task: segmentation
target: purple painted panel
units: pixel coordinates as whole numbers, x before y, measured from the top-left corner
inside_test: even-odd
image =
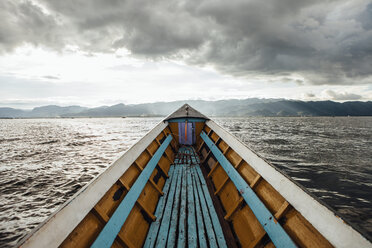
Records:
[[[194,143],[195,137],[194,129],[195,123],[190,123],[180,122],[179,124],[178,122],[179,134],[179,143],[182,144],[187,145],[191,145]],[[186,125],[186,129],[185,127]]]

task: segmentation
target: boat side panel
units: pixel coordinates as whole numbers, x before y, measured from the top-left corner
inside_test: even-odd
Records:
[[[244,159],[254,169],[278,192],[286,199],[291,207],[295,208],[305,221],[315,229],[333,245],[337,247],[372,247],[371,242],[348,223],[341,218],[327,206],[319,201],[302,187],[276,168],[271,165],[228,132],[212,121],[207,121],[206,126],[210,127]]]
[[[173,136],[175,141],[176,141],[177,145],[179,145],[179,136],[178,123],[169,123],[168,125],[169,129]]]
[[[65,203],[55,212],[29,234],[18,243],[17,246],[24,247],[58,247],[66,238],[81,222],[89,213],[110,188],[140,155],[143,151],[167,126],[165,122],[161,122],[150,131],[116,160],[102,173],[76,193],[72,198]]]
[[[196,122],[195,125],[195,130],[196,142],[194,143],[199,144],[201,141],[200,134],[205,124],[204,122]]]
[[[241,156],[228,146],[226,142],[220,140],[218,135],[207,126],[203,129],[214,142],[228,160],[245,180],[268,209],[282,225],[285,230],[297,245],[304,247],[331,247],[330,243],[298,212],[264,179],[245,161],[243,160]],[[242,198],[235,186],[228,177],[226,173],[211,155],[205,162],[210,169],[209,175],[215,187],[215,193],[218,197],[226,213],[225,219],[231,222],[236,235],[241,245],[245,247],[254,247],[257,245],[272,245],[272,243],[266,234],[261,225],[249,207],[241,198]],[[204,146],[200,149],[203,157],[207,156],[209,152],[208,147]]]
[[[125,196],[153,155],[160,146],[163,141],[165,136],[169,135],[170,131],[166,131],[166,127],[147,147],[129,168],[125,172],[116,183],[111,186],[104,196],[74,230],[70,234],[61,245],[61,247],[86,247],[91,245]],[[173,161],[174,156],[172,148],[168,148],[159,161],[150,178],[138,199],[116,239],[114,245],[116,247],[138,247],[142,246],[147,234],[149,226],[155,218],[154,214],[157,203],[162,193],[162,189],[164,185],[170,166]]]

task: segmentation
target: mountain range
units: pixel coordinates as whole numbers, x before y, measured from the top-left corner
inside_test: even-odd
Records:
[[[140,116],[167,116],[185,103],[189,104],[207,116],[229,116],[233,117],[254,116],[372,116],[372,102],[351,101],[342,103],[330,101],[306,101],[275,99],[266,99],[250,98],[241,100],[234,99],[214,101],[194,100],[167,102],[160,102],[140,104],[131,104],[127,105],[122,103],[110,106],[103,106],[94,108],[90,108],[78,106],[70,106],[64,107],[53,105],[38,107],[31,110],[25,110],[6,107],[0,107],[0,118],[13,118],[74,117],[117,117]]]

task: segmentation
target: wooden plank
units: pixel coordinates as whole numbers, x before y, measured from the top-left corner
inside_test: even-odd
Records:
[[[227,247],[223,232],[216,212],[214,208],[212,200],[210,195],[205,181],[200,168],[201,167],[197,166],[193,168],[196,172],[197,176],[195,179],[200,181],[200,186],[202,190],[201,192],[204,196],[204,198],[205,202],[210,214],[212,223],[217,240],[218,246],[221,247]]]
[[[191,247],[197,247],[197,242],[196,229],[197,231],[195,216],[195,205],[193,189],[192,182],[191,174],[187,172],[187,195],[188,213],[188,217],[187,221],[188,225],[188,246]]]
[[[229,177],[225,178],[225,179],[220,186],[215,192],[214,194],[217,195],[219,194],[229,180]]]
[[[212,247],[218,247],[217,244],[215,234],[213,230],[213,227],[206,202],[205,201],[204,195],[200,186],[200,181],[196,178],[197,176],[195,172],[194,173],[193,180],[194,180],[196,188],[197,193],[195,197],[199,197],[200,204],[202,211],[203,218],[206,228],[207,237],[209,242],[209,245]]]
[[[150,178],[149,181],[152,186],[158,191],[160,195],[163,195],[163,192],[162,191],[154,181]],[[142,173],[143,169],[135,160],[134,164]]]
[[[212,151],[215,157],[228,175],[255,215],[277,248],[278,247],[297,247],[278,222],[276,221],[274,217],[241,176],[221,152],[204,132],[202,132],[201,135],[206,144]]]
[[[167,242],[168,234],[170,223],[171,216],[173,205],[176,189],[177,184],[180,179],[181,171],[180,166],[176,166],[174,175],[173,175],[175,178],[172,182],[169,195],[167,201],[164,211],[164,213],[157,239],[155,247],[165,247]]]
[[[97,238],[91,247],[95,248],[104,247],[110,247],[114,241],[121,228],[125,222],[131,211],[147,182],[159,160],[172,139],[172,135],[169,135],[164,142],[158,149],[154,155],[150,160],[147,165],[139,176],[129,192],[127,194],[114,213]]]
[[[182,248],[186,246],[186,227],[185,222],[186,224],[187,198],[186,200],[187,192],[187,178],[186,174],[187,174],[186,168],[184,168],[184,172],[182,176],[181,196],[180,212],[181,214],[179,219],[178,230],[178,236],[177,247]]]
[[[229,221],[231,217],[235,212],[241,205],[244,200],[244,199],[242,196],[235,204],[235,206],[226,214],[224,218],[225,220]]]
[[[195,197],[195,201],[196,215],[198,230],[198,235],[199,247],[207,247],[206,237],[205,232],[205,228],[202,213],[199,197]],[[192,182],[192,187],[194,191],[194,195],[197,195],[197,188],[193,179]]]
[[[277,220],[279,220],[289,208],[290,206],[290,204],[286,201],[284,201],[284,202],[277,212],[274,214],[276,215],[274,215]]]
[[[259,174],[255,177],[254,181],[250,184],[250,187],[253,189],[259,182],[262,178]]]
[[[168,232],[167,248],[168,247],[174,247],[176,243],[177,239],[176,240],[178,222],[179,206],[182,181],[183,176],[184,172],[184,165],[179,165],[180,169],[174,199],[174,203],[173,203],[171,220],[170,228]],[[182,215],[185,213],[179,213]]]
[[[142,202],[137,199],[136,204],[146,213],[148,217],[152,219],[153,222],[154,220],[155,222],[156,218],[147,208]],[[128,193],[130,190],[130,188],[122,179],[121,177],[118,181],[119,181],[119,182],[126,190]]]
[[[166,182],[164,186],[164,194],[159,200],[155,214],[156,218],[156,222],[155,220],[151,225],[145,242],[144,247],[147,248],[155,247],[156,238],[160,227],[161,222],[163,218],[164,211],[164,207],[166,203],[169,194],[169,190],[172,180],[175,180],[176,176],[173,176],[174,172],[174,167],[176,166],[171,166],[169,172],[170,177]]]
[[[210,171],[207,176],[209,179],[211,177],[214,171],[215,171],[219,164],[218,165],[218,161],[217,160],[215,164]]]
[[[216,192],[213,194],[218,195],[227,183],[229,181],[229,177],[227,176],[226,178],[220,186],[216,191]],[[236,169],[240,168],[239,167],[244,161],[242,158],[237,165],[233,167]]]

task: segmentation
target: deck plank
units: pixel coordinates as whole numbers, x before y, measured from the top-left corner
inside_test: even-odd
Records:
[[[171,220],[170,228],[168,234],[167,248],[168,247],[174,247],[176,244],[177,229],[178,225],[179,203],[181,195],[181,189],[182,179],[184,171],[184,167],[185,166],[181,165],[179,174],[175,193],[173,206]]]
[[[166,203],[170,186],[172,180],[174,180],[173,174],[174,170],[174,166],[171,166],[169,172],[170,177],[168,181],[167,179],[163,189],[164,194],[160,199],[158,203],[157,208],[155,213],[156,219],[151,225],[144,245],[145,248],[149,248],[154,247],[156,239],[160,226],[163,216],[164,211],[164,207]]]
[[[158,220],[152,223],[144,247],[148,248],[157,247],[223,247],[227,247],[223,232],[208,189],[200,168],[200,160],[194,149],[190,147],[180,147],[177,155],[169,173],[170,177],[166,182],[166,187],[163,189],[165,197],[161,198],[157,207],[156,214]]]
[[[187,190],[187,185],[186,178],[187,178],[186,174],[187,172],[186,168],[184,168],[184,172],[182,176],[181,198],[180,208],[180,212],[179,225],[178,239],[177,243],[177,247],[180,248],[186,247],[186,213],[187,205],[186,207],[187,201],[187,196],[186,198]]]
[[[175,180],[172,180],[170,191],[168,198],[167,203],[164,210],[163,220],[162,220],[160,228],[155,247],[165,247],[167,241],[168,235],[169,225],[170,227],[171,210],[173,206],[173,201],[175,193],[176,186],[178,181],[180,172],[180,168],[177,166],[174,173],[173,177],[175,177]]]
[[[195,200],[196,213],[198,230],[198,236],[199,246],[202,247],[207,247],[207,243],[206,239],[205,228],[204,224],[203,219],[202,211],[199,199],[200,198],[196,197]],[[193,179],[193,184],[194,194],[197,195],[197,189],[194,181]]]
[[[216,240],[215,234],[213,228],[212,222],[209,213],[207,205],[205,201],[204,195],[202,192],[201,186],[200,185],[200,181],[196,178],[197,176],[195,172],[194,170],[194,172],[193,179],[195,183],[196,186],[197,196],[194,197],[199,197],[200,204],[204,221],[206,228],[207,238],[209,242],[209,246],[212,247],[218,247]]]
[[[202,190],[201,192],[204,194],[204,198],[210,214],[215,233],[217,237],[217,240],[219,247],[227,247],[222,228],[218,219],[218,217],[215,209],[210,195],[204,178],[201,171],[200,167],[196,166],[194,169],[200,181],[200,183]]]

